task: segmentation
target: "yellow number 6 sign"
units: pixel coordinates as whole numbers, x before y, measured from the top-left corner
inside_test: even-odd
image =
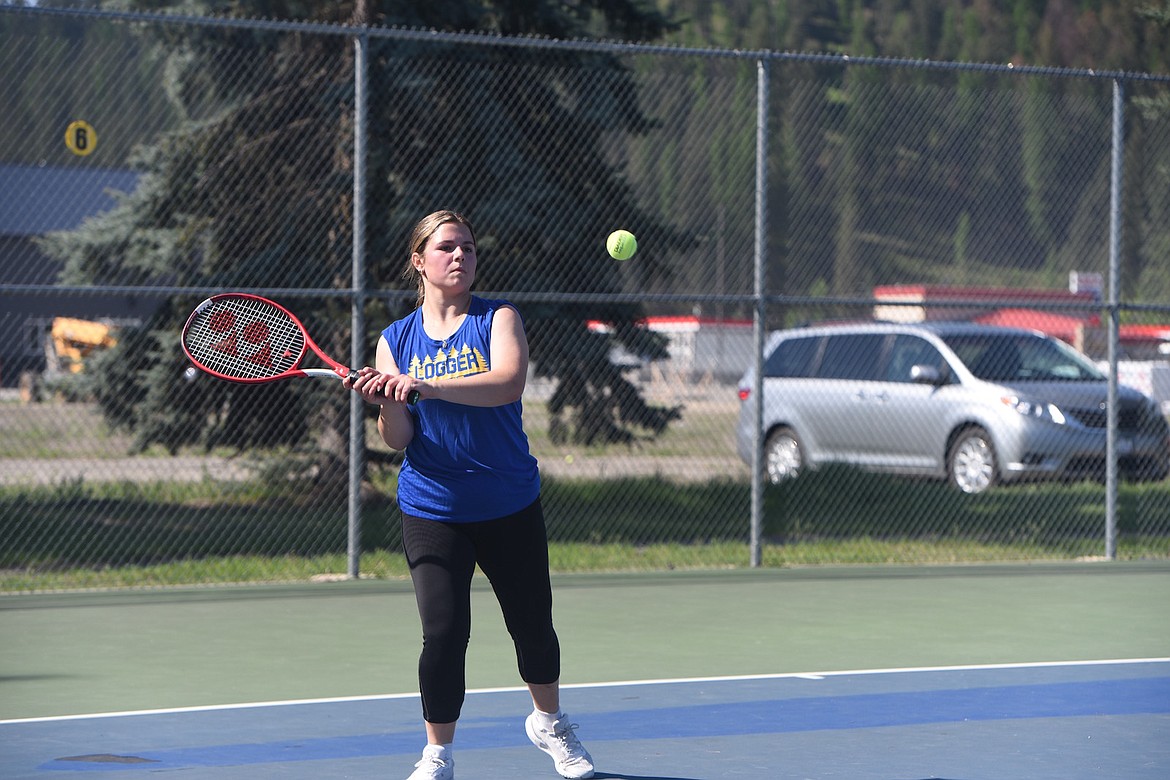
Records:
[[[65,134],[65,144],[72,153],[79,156],[87,156],[95,150],[97,143],[97,135],[93,127],[84,121],[80,120],[71,123],[68,127]]]

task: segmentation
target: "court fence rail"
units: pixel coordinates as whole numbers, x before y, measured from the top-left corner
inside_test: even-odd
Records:
[[[403,575],[394,496],[400,457],[379,442],[369,408],[330,382],[298,380],[262,386],[233,386],[190,370],[177,336],[188,311],[208,294],[237,289],[272,297],[299,314],[325,351],[353,365],[370,364],[380,328],[411,309],[415,293],[402,277],[409,226],[436,207],[464,210],[477,226],[480,295],[510,299],[524,315],[533,357],[524,403],[526,431],[539,462],[555,571],[1170,557],[1170,485],[1165,478],[1166,440],[1137,480],[1126,469],[1133,440],[1122,394],[1136,386],[1164,419],[1170,404],[1170,77],[1148,74],[524,38],[371,27],[4,5],[0,6],[5,122],[0,134],[0,583],[2,591]],[[1102,368],[1089,415],[1069,420],[1097,450],[1077,453],[1078,473],[965,493],[947,480],[947,448],[936,446],[920,475],[883,473],[863,450],[773,482],[766,475],[775,431],[738,422],[765,411],[763,385],[743,376],[765,362],[768,332],[805,323],[957,320],[1040,329],[1069,343]],[[846,432],[863,440],[924,439],[927,429],[882,431],[882,411],[851,413]],[[606,256],[605,235],[620,226],[636,233],[640,251],[625,263]],[[1041,395],[1009,399],[1027,414],[1051,415]]]

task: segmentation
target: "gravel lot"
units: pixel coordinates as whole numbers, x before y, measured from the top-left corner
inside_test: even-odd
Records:
[[[207,479],[231,481],[248,479],[252,474],[249,457],[202,456],[198,454],[131,456],[128,436],[108,433],[94,407],[86,404],[19,403],[16,398],[0,398],[0,485],[49,485],[80,481],[92,482],[153,481],[195,482]],[[536,451],[544,476],[560,479],[608,479],[655,476],[679,482],[707,481],[712,479],[747,480],[749,469],[735,456],[731,425],[737,402],[725,386],[659,385],[646,394],[653,403],[685,406],[684,419],[676,424],[676,444],[669,454],[655,453],[653,443],[609,448],[604,453],[543,443],[544,451]],[[528,395],[531,405],[526,405],[526,424],[539,429],[545,420],[540,403],[545,389],[537,382]]]

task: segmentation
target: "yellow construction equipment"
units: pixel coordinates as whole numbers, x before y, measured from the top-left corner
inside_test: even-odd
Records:
[[[111,334],[111,326],[100,322],[63,317],[56,317],[52,323],[50,341],[53,351],[46,357],[51,360],[55,359],[55,365],[49,366],[63,372],[78,373],[84,370],[84,361],[94,350],[112,347],[116,344],[116,340]]]

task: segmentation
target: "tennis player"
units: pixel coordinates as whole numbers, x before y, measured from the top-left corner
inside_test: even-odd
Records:
[[[483,299],[471,293],[477,266],[476,241],[471,222],[454,211],[439,211],[422,218],[412,233],[405,276],[418,284],[417,309],[385,329],[377,344],[376,368],[365,367],[345,384],[379,407],[378,430],[388,447],[405,451],[396,494],[402,514],[402,536],[422,623],[423,645],[419,662],[419,680],[427,745],[408,780],[451,780],[454,776],[452,745],[466,690],[465,663],[471,624],[470,584],[477,564],[490,580],[514,645],[521,678],[526,682],[535,708],[526,721],[526,732],[533,744],[552,757],[557,772],[564,778],[591,778],[595,772],[592,760],[574,732],[577,727],[559,707],[560,645],[553,624],[546,530],[540,500],[540,476],[522,427],[521,402],[528,366],[528,346],[521,315],[506,301]]]

